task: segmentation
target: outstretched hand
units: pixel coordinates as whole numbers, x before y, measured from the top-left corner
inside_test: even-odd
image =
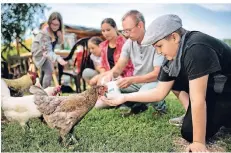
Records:
[[[59,61],[57,62],[63,66],[67,64],[67,61],[66,61],[61,58],[60,58],[57,60]]]
[[[107,97],[103,96],[101,98],[102,101],[107,104],[111,106],[117,106],[124,103],[125,101],[126,103],[125,96],[124,94],[107,94]]]

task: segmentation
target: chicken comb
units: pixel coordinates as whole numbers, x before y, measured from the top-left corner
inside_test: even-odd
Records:
[[[34,85],[36,82],[36,78],[38,77],[38,73],[36,72],[28,71],[28,75],[29,74],[31,79]]]

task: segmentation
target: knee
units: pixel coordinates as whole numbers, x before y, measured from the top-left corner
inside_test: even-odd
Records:
[[[89,80],[96,75],[94,71],[95,70],[89,69],[91,68],[87,68],[83,70],[82,74],[82,78],[85,80]]]
[[[89,68],[87,68],[83,70],[82,75],[83,80],[84,79],[88,79],[88,77],[87,77],[89,72]]]

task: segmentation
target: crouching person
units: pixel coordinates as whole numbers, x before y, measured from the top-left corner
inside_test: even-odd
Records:
[[[219,130],[221,126],[231,127],[231,121],[230,123],[231,113],[231,70],[229,66],[231,65],[231,48],[221,41],[215,38],[198,31],[187,31],[182,28],[182,21],[177,15],[164,15],[153,21],[149,27],[142,42],[143,45],[152,45],[156,48],[157,52],[165,56],[165,60],[158,77],[159,82],[156,88],[148,91],[128,94],[122,94],[116,97],[109,95],[107,100],[104,96],[102,100],[108,104],[113,105],[118,105],[123,103],[126,101],[134,101],[147,102],[158,101],[167,96],[171,89],[188,92],[189,96],[189,104],[183,123],[181,131],[182,137],[191,143],[187,149],[193,151],[202,152],[207,151],[206,145],[206,140],[214,135]]]
[[[91,37],[88,41],[88,47],[90,51],[91,55],[90,54],[90,59],[92,60],[94,65],[94,69],[88,68],[84,69],[83,73],[82,74],[83,79],[90,85],[92,86],[97,84],[97,79],[98,81],[99,74],[105,72],[105,69],[101,68],[101,48],[99,46],[100,43],[104,41],[99,37],[94,36],[96,37]]]

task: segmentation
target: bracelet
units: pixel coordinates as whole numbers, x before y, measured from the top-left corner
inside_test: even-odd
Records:
[[[197,141],[193,141],[194,144],[194,142],[199,143],[205,145],[204,143]]]

